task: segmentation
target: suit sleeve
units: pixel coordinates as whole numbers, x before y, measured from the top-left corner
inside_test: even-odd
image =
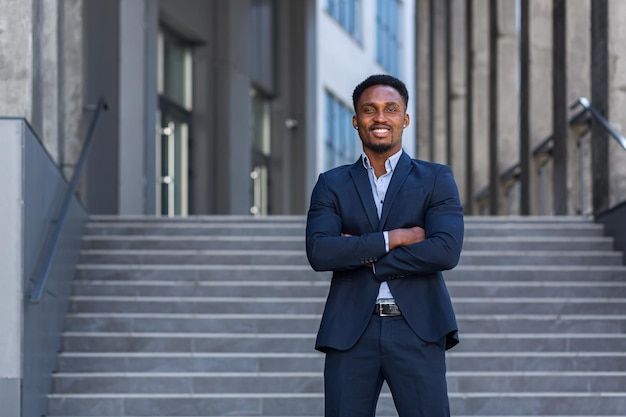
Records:
[[[339,271],[363,267],[368,268],[380,258],[386,254],[384,237],[382,232],[371,233],[349,237],[341,236],[342,230],[342,219],[337,200],[337,195],[329,189],[325,176],[321,173],[312,193],[310,206],[307,217],[306,236],[306,251],[308,260],[313,269],[317,271]]]
[[[380,258],[375,267],[376,277],[380,282],[414,275],[422,275],[451,269],[457,265],[461,252],[464,232],[463,209],[460,202],[458,190],[451,171],[449,167],[442,165],[435,177],[432,193],[426,209],[425,222],[425,229],[426,239],[416,244],[394,248],[385,256]]]

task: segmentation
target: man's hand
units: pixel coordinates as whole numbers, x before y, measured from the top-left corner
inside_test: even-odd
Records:
[[[388,231],[389,241],[389,249],[391,250],[397,247],[410,245],[416,243],[418,243],[425,240],[426,238],[424,229],[418,226],[408,228],[401,228]]]

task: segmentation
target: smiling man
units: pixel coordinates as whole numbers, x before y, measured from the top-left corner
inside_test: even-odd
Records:
[[[358,85],[353,92],[354,117],[353,126],[358,132],[363,148],[362,156],[353,164],[335,168],[320,175],[312,193],[307,219],[306,246],[309,263],[316,271],[332,271],[331,286],[316,341],[316,349],[326,353],[325,374],[325,417],[373,417],[383,382],[388,382],[399,417],[441,417],[450,415],[445,374],[445,351],[458,343],[456,319],[442,273],[456,266],[460,256],[464,232],[463,213],[454,179],[448,166],[413,159],[402,150],[402,136],[411,119],[407,113],[408,93],[403,82],[389,75],[373,75]]]

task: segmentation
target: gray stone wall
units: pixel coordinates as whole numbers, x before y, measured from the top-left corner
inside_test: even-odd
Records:
[[[626,15],[626,2],[618,0],[609,0],[609,83],[611,87],[609,91],[609,108],[608,119],[618,132],[626,136],[626,29],[624,22]],[[610,180],[610,207],[626,200],[626,151],[612,138],[610,138],[609,153],[610,168],[609,172]]]
[[[0,115],[22,117],[27,120],[42,139],[47,150],[55,162],[68,168],[65,172],[66,176],[71,173],[71,167],[77,158],[81,147],[83,123],[83,87],[82,0],[51,0],[47,1],[31,0],[0,0],[0,86]]]
[[[471,195],[463,195],[467,213],[488,214],[493,210],[492,197],[497,198],[497,214],[519,214],[521,193],[520,122],[520,65],[528,65],[529,110],[527,130],[531,152],[537,151],[544,142],[548,144],[541,157],[531,157],[529,170],[530,214],[553,214],[557,203],[565,206],[566,214],[591,214],[592,208],[591,136],[582,125],[568,127],[565,153],[556,152],[560,167],[566,166],[564,182],[560,175],[553,176],[554,160],[548,140],[552,135],[556,120],[554,81],[565,81],[565,108],[581,97],[591,97],[591,9],[593,3],[585,0],[566,1],[565,27],[558,26],[565,39],[565,67],[553,71],[554,43],[553,0],[533,0],[529,6],[528,32],[529,58],[525,64],[520,57],[521,35],[519,9],[512,0],[475,0],[461,4],[455,1],[435,2],[422,0],[417,3],[418,23],[423,26],[418,33],[418,116],[422,124],[430,121],[431,130],[421,128],[418,143],[419,157],[450,164],[457,178],[471,177],[472,181]],[[626,48],[623,41],[626,31],[622,22],[626,15],[626,4],[617,0],[609,0],[608,120],[623,134],[626,118],[622,110],[626,104]],[[626,200],[626,152],[612,138],[608,153],[603,157],[609,167],[610,207]],[[472,46],[469,51],[459,37],[467,13],[471,13]],[[497,29],[490,33],[490,12],[492,4],[497,8]],[[472,166],[456,152],[462,149],[463,154],[471,153]],[[499,178],[495,187],[490,184],[494,166]],[[495,132],[497,148],[496,159],[490,144]],[[581,109],[565,109],[569,120]],[[441,17],[447,13],[450,27],[448,33]],[[450,55],[442,60],[448,36]],[[492,58],[497,59],[495,74],[489,70]],[[489,50],[491,40],[497,45],[493,56]],[[447,155],[446,144],[452,144],[453,153]],[[489,97],[495,91],[495,107]],[[471,148],[466,144],[468,135],[471,139]],[[462,63],[467,60],[472,64],[467,67]]]

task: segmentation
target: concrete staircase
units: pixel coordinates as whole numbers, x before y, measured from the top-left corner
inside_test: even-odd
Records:
[[[312,272],[304,254],[304,217],[209,217],[170,219],[97,216],[89,223],[56,374],[49,400],[49,417],[102,416],[323,416],[323,356],[312,349],[328,286],[329,274]],[[602,227],[582,218],[467,218],[465,247],[459,267],[445,274],[459,320],[461,344],[448,352],[448,380],[453,416],[626,416],[626,267],[622,266],[622,254],[612,250],[612,239],[603,236]],[[388,390],[383,389],[377,416],[397,416]]]

